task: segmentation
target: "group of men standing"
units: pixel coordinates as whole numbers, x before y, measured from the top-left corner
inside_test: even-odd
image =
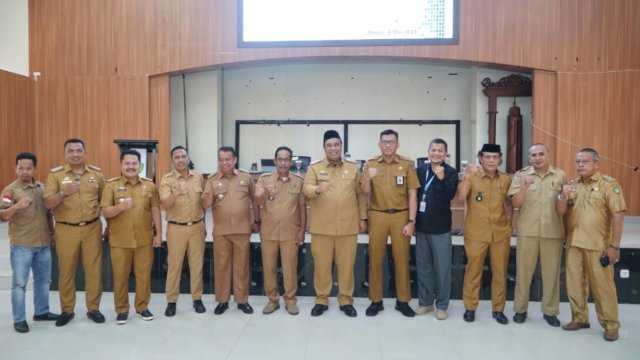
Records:
[[[580,178],[568,182],[563,171],[549,165],[549,147],[536,143],[528,150],[531,165],[510,176],[498,170],[502,156],[499,145],[485,144],[478,154],[479,166],[469,164],[460,183],[457,171],[445,162],[449,144],[440,138],[428,143],[428,161],[416,168],[412,160],[397,154],[399,135],[394,129],[381,132],[378,143],[381,153],[366,162],[362,173],[354,161],[344,158],[340,133],[330,130],[323,135],[324,158],[310,165],[304,178],[289,172],[294,151],[283,145],[274,152],[275,172],[261,175],[256,184],[249,173],[236,169],[237,155],[232,146],[218,149],[218,171],[207,179],[191,169],[187,149],[178,145],[170,151],[174,169],[163,177],[158,189],[152,181],[139,176],[141,155],[133,149],[121,152],[121,176],[106,181],[98,167],[85,164],[86,148],[82,139],[68,139],[64,145],[66,165],[51,169],[45,186],[35,180],[36,157],[24,152],[16,157],[17,180],[4,189],[1,219],[10,222],[11,258],[13,270],[12,300],[15,331],[29,331],[24,312],[24,293],[29,270],[34,269],[35,320],[54,320],[59,327],[74,319],[76,270],[80,255],[84,267],[87,316],[97,324],[106,321],[99,309],[102,287],[102,214],[106,219],[114,281],[114,297],[118,325],[129,321],[128,280],[132,270],[136,280],[135,310],[144,321],[154,319],[148,308],[153,249],[162,245],[161,209],[166,210],[168,255],[165,316],[175,316],[184,257],[188,258],[194,311],[204,313],[202,273],[206,232],[204,217],[206,208],[212,207],[216,314],[223,314],[229,307],[232,283],[236,307],[248,315],[254,311],[248,302],[250,233],[260,232],[264,274],[264,289],[269,301],[262,312],[269,315],[280,308],[276,273],[279,256],[282,262],[285,310],[297,316],[297,249],[304,241],[309,203],[311,215],[310,227],[316,301],[310,315],[319,317],[328,309],[334,262],[337,269],[339,309],[351,318],[358,315],[353,305],[354,273],[358,233],[369,232],[369,300],[366,316],[375,316],[384,309],[382,297],[382,265],[388,238],[391,242],[397,299],[394,308],[408,318],[434,311],[438,320],[448,319],[452,258],[450,201],[456,196],[467,203],[464,232],[467,263],[463,284],[464,321],[474,322],[486,254],[490,256],[492,315],[500,325],[509,323],[504,313],[513,208],[518,208],[517,274],[513,321],[520,324],[526,321],[530,285],[539,258],[542,271],[543,289],[542,314],[551,326],[559,326],[559,276],[563,245],[566,245],[567,290],[572,310],[572,321],[562,328],[571,331],[589,327],[586,296],[590,285],[606,341],[618,339],[617,301],[612,266],[604,266],[603,257],[613,264],[618,260],[625,204],[619,183],[599,172],[599,154],[588,147],[577,152],[576,165]],[[51,277],[51,250],[55,243],[59,266],[60,315],[49,312],[48,289]],[[409,253],[411,236],[416,235],[416,264],[419,307],[410,308]]]

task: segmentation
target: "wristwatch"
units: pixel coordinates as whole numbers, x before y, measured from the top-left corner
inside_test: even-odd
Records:
[[[408,222],[410,224],[415,224],[415,220],[411,219],[409,219]]]
[[[64,191],[61,190],[58,194],[58,195],[60,198],[64,198],[65,196]]]
[[[566,201],[568,199],[567,196],[562,193],[561,193],[557,196],[557,200],[560,201]]]
[[[261,225],[261,219],[257,219],[259,220],[254,220],[254,223],[260,225]]]

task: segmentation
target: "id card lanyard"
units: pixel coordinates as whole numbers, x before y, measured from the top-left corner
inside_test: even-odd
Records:
[[[429,188],[432,182],[436,176],[434,172],[434,176],[430,179],[429,179],[425,185],[421,200],[419,206],[419,212],[424,213],[426,210],[426,195]],[[426,179],[428,179],[429,173],[429,166],[426,170]]]

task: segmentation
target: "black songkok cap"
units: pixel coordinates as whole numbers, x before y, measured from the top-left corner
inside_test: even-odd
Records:
[[[500,153],[501,153],[501,148],[499,144],[491,144],[485,143],[482,147],[481,152]]]
[[[341,142],[341,140],[340,136],[338,132],[334,130],[329,130],[324,133],[324,138],[323,143],[330,139],[335,138],[339,139]]]

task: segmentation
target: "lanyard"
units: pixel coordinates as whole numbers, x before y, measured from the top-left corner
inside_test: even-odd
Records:
[[[429,188],[432,182],[436,176],[434,172],[434,176],[430,179],[429,179],[425,185],[421,200],[423,203],[426,199],[426,195]],[[429,167],[426,169],[425,180],[428,179],[429,173]]]

